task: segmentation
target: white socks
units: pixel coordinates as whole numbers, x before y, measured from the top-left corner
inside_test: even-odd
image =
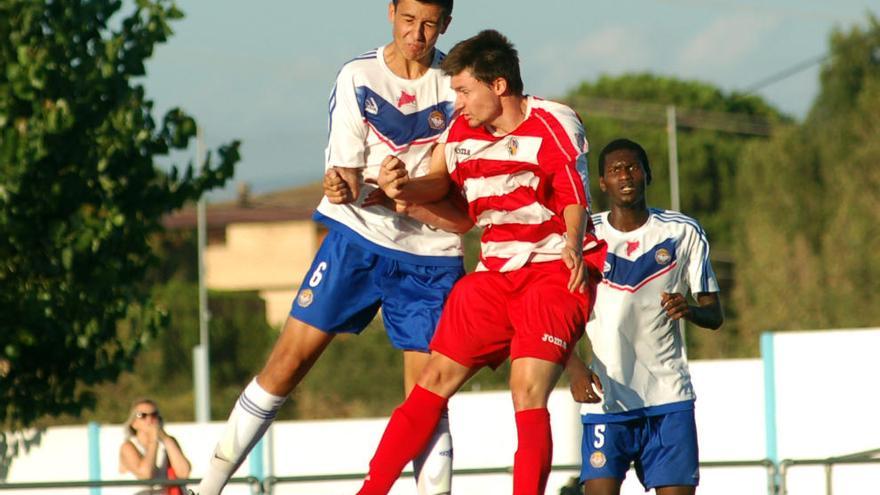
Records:
[[[273,421],[280,407],[287,398],[273,395],[264,390],[254,378],[241,394],[232,411],[209,464],[209,468],[198,489],[199,495],[219,495],[222,489],[246,457],[253,447],[260,439]]]
[[[452,463],[453,455],[452,440],[449,429],[448,410],[444,410],[443,414],[426,449],[413,460],[414,471],[419,495],[442,495],[451,493]]]

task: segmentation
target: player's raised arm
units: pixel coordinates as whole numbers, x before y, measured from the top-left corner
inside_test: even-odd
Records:
[[[414,178],[408,176],[404,163],[395,156],[389,156],[383,161],[377,182],[379,186],[389,198],[416,204],[430,203],[441,200],[446,197],[449,191],[450,181],[446,164],[445,149],[445,143],[440,143],[435,146],[433,150],[428,174]]]
[[[464,234],[472,228],[474,223],[467,211],[466,203],[462,199],[457,189],[450,189],[447,197],[439,201],[420,205],[412,204],[406,205],[405,214],[424,223],[449,232]]]

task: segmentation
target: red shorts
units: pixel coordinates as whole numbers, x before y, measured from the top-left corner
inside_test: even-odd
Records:
[[[584,332],[586,322],[595,297],[597,278],[590,276],[586,294],[570,292],[567,287],[571,272],[562,261],[530,264],[511,272],[482,271],[468,274],[456,283],[446,303],[430,348],[467,367],[498,366],[507,358],[533,357],[564,365],[571,351]],[[594,267],[594,261],[586,263]]]

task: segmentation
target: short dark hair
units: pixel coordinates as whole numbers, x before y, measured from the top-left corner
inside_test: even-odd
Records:
[[[470,71],[474,78],[486,84],[490,84],[500,77],[507,81],[508,89],[515,95],[523,95],[523,84],[520,72],[518,54],[512,43],[503,35],[495,30],[485,30],[472,37],[458,43],[451,49],[442,63],[441,67],[446,75],[456,75],[466,70]]]
[[[650,186],[652,179],[652,175],[647,154],[643,147],[634,141],[624,138],[618,138],[607,144],[600,152],[598,163],[600,177],[605,175],[605,164],[606,156],[614,151],[623,150],[629,150],[635,152],[642,166],[646,176],[646,183]]]
[[[436,5],[442,8],[444,12],[444,16],[448,18],[452,14],[453,8],[453,0],[415,0],[420,3]],[[399,0],[392,0],[392,2],[396,9]]]

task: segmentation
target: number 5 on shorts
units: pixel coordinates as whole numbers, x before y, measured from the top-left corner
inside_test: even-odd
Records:
[[[606,425],[602,424],[594,425],[594,438],[593,445],[595,449],[600,449],[604,446],[605,440],[605,435]]]

